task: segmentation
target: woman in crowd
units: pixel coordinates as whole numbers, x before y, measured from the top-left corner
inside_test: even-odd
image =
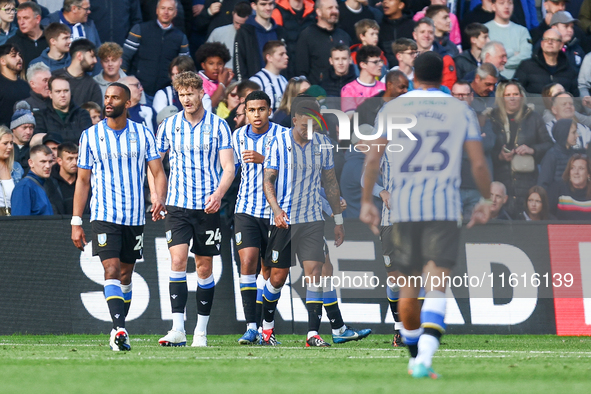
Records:
[[[591,220],[591,162],[585,154],[574,154],[569,160],[561,180],[552,184],[549,189],[550,211],[560,220],[569,220],[586,221]]]
[[[291,127],[291,119],[290,115],[292,100],[299,94],[303,93],[311,87],[311,85],[308,81],[305,76],[300,76],[298,77],[294,77],[290,79],[283,95],[280,105],[275,113],[273,114],[272,121],[285,127]]]
[[[240,99],[237,92],[238,88],[239,82],[234,82],[227,86],[224,95],[224,97],[218,106],[216,110],[216,114],[223,119],[227,119],[230,114],[230,112],[240,104]]]
[[[545,189],[539,186],[534,186],[529,189],[525,209],[518,217],[521,220],[531,221],[555,219],[549,212],[549,206],[548,197]]]
[[[537,166],[553,144],[541,116],[526,104],[524,88],[517,82],[513,81],[501,82],[497,88],[495,101],[496,107],[490,114],[488,119],[496,136],[496,141],[492,151],[494,180],[501,182],[505,185],[509,199],[504,207],[511,216],[516,216],[525,209],[525,204],[528,190],[537,183]]]
[[[0,216],[10,216],[11,202],[11,198],[12,192],[15,186],[22,178],[24,174],[23,169],[19,163],[14,161],[13,137],[9,129],[5,125],[0,125]]]

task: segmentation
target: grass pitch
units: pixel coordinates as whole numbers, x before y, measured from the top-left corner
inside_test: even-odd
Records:
[[[434,369],[444,377],[439,380],[416,380],[406,374],[408,354],[405,349],[393,349],[390,344],[391,336],[373,335],[362,341],[333,346],[326,349],[306,349],[303,336],[278,335],[282,345],[275,348],[237,345],[238,336],[208,336],[209,348],[162,348],[157,344],[158,336],[135,336],[131,335],[131,352],[113,352],[108,348],[108,335],[28,336],[0,336],[0,393],[212,393],[359,393],[532,393],[555,392],[572,394],[591,392],[591,337],[525,336],[445,336],[441,347],[434,360]]]

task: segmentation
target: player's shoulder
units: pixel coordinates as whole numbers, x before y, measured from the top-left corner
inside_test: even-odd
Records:
[[[270,127],[268,133],[269,133],[269,137],[273,137],[282,133],[289,131],[289,128],[287,128],[279,124],[273,122],[269,122]]]
[[[214,113],[210,111],[204,110],[204,114],[203,123],[204,125],[209,124],[211,124],[214,128],[219,129],[225,129],[229,130],[229,126],[225,120]]]

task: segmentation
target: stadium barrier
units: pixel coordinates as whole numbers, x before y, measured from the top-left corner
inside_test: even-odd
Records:
[[[534,334],[591,335],[591,225],[566,223],[539,223],[513,222],[490,224],[462,230],[459,261],[450,278],[451,287],[446,318],[449,334]],[[0,218],[0,335],[25,334],[109,333],[111,324],[103,292],[103,269],[97,257],[92,257],[90,243],[82,253],[74,247],[70,239],[70,219],[65,217],[17,218]],[[337,286],[344,320],[356,327],[370,327],[377,333],[391,333],[393,321],[385,297],[386,276],[379,240],[360,222],[346,222],[346,242],[338,249],[332,244],[332,224],[325,227],[334,274],[341,281]],[[144,259],[138,262],[133,279],[133,299],[127,326],[132,334],[162,334],[171,328],[171,314],[168,289],[170,261],[162,222],[148,222],[145,229]],[[222,255],[214,259],[215,299],[208,330],[212,334],[241,334],[245,329],[238,280],[238,266],[231,255],[229,229],[223,229]],[[277,332],[304,334],[307,326],[307,313],[304,302],[305,290],[302,286],[302,269],[295,267],[291,270],[290,283],[284,287],[278,308]],[[187,309],[188,331],[194,327],[196,312],[195,298],[196,276],[194,265],[190,260],[188,278],[190,295]],[[91,239],[88,220],[84,220],[87,240]],[[322,331],[328,332],[329,324],[322,324]]]

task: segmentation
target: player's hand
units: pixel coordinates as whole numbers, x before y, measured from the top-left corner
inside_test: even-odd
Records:
[[[340,200],[340,202],[341,212],[347,209],[347,203],[345,199],[341,197]]]
[[[281,210],[277,212],[274,212],[274,218],[275,226],[279,228],[288,229],[289,225],[289,219],[287,214],[282,210]]]
[[[379,195],[380,197],[388,210],[390,209],[390,193],[385,189],[379,193]]]
[[[210,7],[208,9],[208,13],[212,16],[220,12],[220,11],[222,4],[221,2],[214,2],[216,3],[212,3]]]
[[[219,81],[225,85],[223,86],[228,86],[231,82],[235,75],[232,70],[232,69],[225,67],[222,71],[219,76]]]
[[[221,205],[221,197],[218,192],[214,192],[214,193],[207,197],[206,201],[205,202],[205,213],[208,214],[216,213],[219,209]]]
[[[335,243],[334,241],[335,246],[339,247],[343,242],[345,237],[345,233],[344,226],[342,225],[335,225],[334,231],[335,237]]]
[[[265,159],[265,157],[257,152],[252,150],[245,150],[243,153],[242,157],[244,162],[247,163],[263,164]]]
[[[157,221],[165,218],[165,216],[167,212],[164,202],[159,199],[154,199],[153,197],[152,202],[152,209],[151,207],[152,219],[153,221]]]
[[[467,228],[471,228],[477,224],[486,224],[490,218],[490,214],[491,204],[489,203],[479,203],[474,207],[470,222],[467,224]]]
[[[79,250],[84,251],[84,246],[87,244],[84,231],[82,227],[83,226],[72,225],[72,233],[71,238],[74,244]]]
[[[360,213],[360,220],[368,225],[372,231],[375,235],[379,235],[379,231],[378,227],[380,222],[380,217],[376,206],[372,203],[362,202]]]

